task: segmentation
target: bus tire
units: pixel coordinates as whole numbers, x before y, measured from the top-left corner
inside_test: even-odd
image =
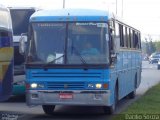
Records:
[[[160,65],[158,65],[157,67],[158,71],[160,69]]]
[[[55,105],[42,105],[43,110],[46,114],[51,115],[54,113]]]
[[[128,98],[130,99],[134,99],[136,95],[136,90],[132,91],[130,94],[129,92]]]
[[[105,106],[103,107],[104,113],[110,115],[115,113],[116,107],[118,100],[118,85],[116,85],[114,95],[114,103],[110,106]]]
[[[128,95],[129,100],[130,99],[134,99],[136,95],[136,91],[137,83],[137,73],[135,76],[135,80],[134,83],[135,81],[134,86],[134,90],[130,93]]]

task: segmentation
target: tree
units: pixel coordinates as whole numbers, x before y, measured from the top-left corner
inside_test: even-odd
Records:
[[[160,52],[160,41],[156,42],[154,42],[155,47],[157,52]]]
[[[146,49],[146,42],[142,41],[141,43],[142,51],[143,54],[147,54]]]
[[[150,40],[149,45],[149,52],[150,54],[149,55],[155,52],[156,50],[155,44],[153,44],[152,40]]]
[[[151,54],[149,44],[147,40],[146,42],[146,52],[149,56]]]
[[[156,51],[156,49],[155,45],[152,41],[152,39],[150,39],[149,43],[145,37],[145,43],[143,43],[143,47],[144,47],[142,50],[144,49],[144,53],[150,55]]]

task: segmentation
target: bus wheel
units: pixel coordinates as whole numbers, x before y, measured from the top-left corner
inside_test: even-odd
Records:
[[[157,67],[158,71],[160,69],[160,65],[158,65]]]
[[[134,99],[136,95],[136,90],[132,91],[130,94],[129,92],[128,98],[130,99]]]
[[[51,115],[53,114],[55,107],[55,105],[42,105],[43,110],[46,114]]]
[[[109,115],[114,114],[115,110],[116,110],[116,106],[118,101],[118,88],[116,84],[114,95],[114,101],[112,105],[113,106],[105,106],[103,107],[104,113]]]

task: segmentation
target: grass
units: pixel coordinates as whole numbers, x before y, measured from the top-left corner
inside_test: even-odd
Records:
[[[160,120],[160,84],[159,84],[153,87],[144,94],[144,96],[143,96],[135,102],[130,105],[127,109],[118,115],[114,116],[113,119],[114,120],[123,120],[132,119],[130,120],[135,119],[147,119],[148,116],[149,117],[151,118],[148,118],[149,120],[153,118],[153,120],[157,119]],[[127,115],[133,115],[129,118],[126,118]],[[145,118],[145,115],[149,115],[147,116]],[[133,117],[135,118],[132,118]]]

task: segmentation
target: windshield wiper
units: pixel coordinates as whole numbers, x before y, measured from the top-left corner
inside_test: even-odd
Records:
[[[47,64],[55,63],[56,61],[57,60],[65,56],[64,55],[64,54],[60,56],[52,61],[48,62]]]
[[[47,62],[47,63],[42,66],[45,67],[46,67],[56,62],[56,60],[58,60],[63,57],[64,57],[64,54],[55,59],[49,62]]]
[[[80,59],[82,63],[86,65],[87,64],[85,60],[81,55],[77,49],[73,46],[72,47]]]

